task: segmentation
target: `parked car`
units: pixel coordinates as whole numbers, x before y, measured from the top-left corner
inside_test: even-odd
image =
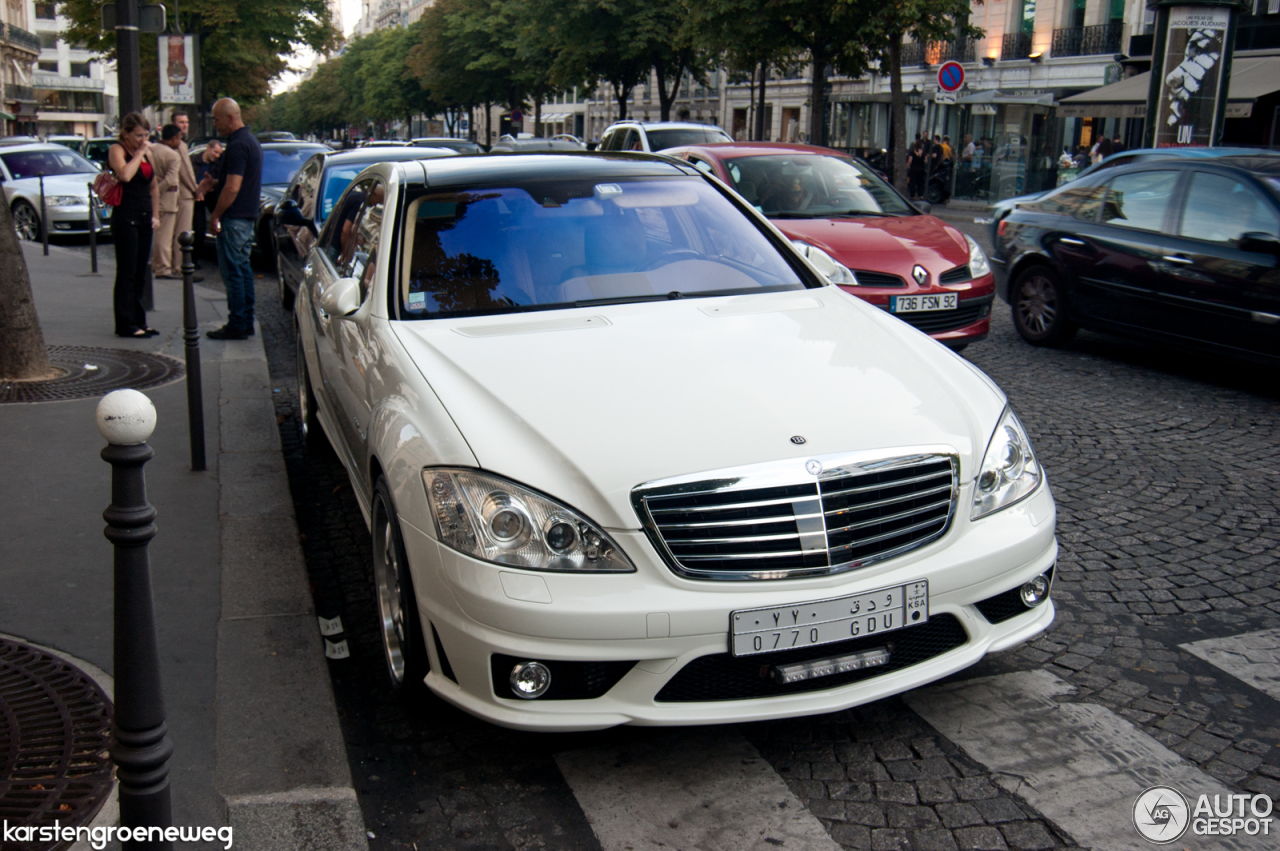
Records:
[[[1011,307],[1015,326],[1024,340],[1037,345],[1062,345],[1079,327],[1179,344],[1280,365],[1280,155],[1254,151],[1249,154],[1209,158],[1153,159],[1095,172],[1015,209],[1000,224],[996,250],[999,294]]]
[[[956,350],[988,336],[995,282],[985,254],[973,239],[926,212],[929,206],[910,203],[865,162],[827,148],[789,143],[733,143],[669,149],[665,154],[685,160],[726,183],[768,218],[841,288],[890,313]]]
[[[1193,158],[1215,158],[1223,156],[1246,156],[1255,153],[1254,149],[1225,147],[1183,147],[1177,148],[1133,149],[1114,154],[1081,170],[1074,179],[1078,180],[1102,170],[1153,159],[1186,157]],[[990,205],[988,215],[992,242],[994,246],[1000,222],[1019,204],[1033,201],[1055,190],[1047,191],[1003,199]]]
[[[441,148],[446,148],[454,150],[461,154],[483,153],[485,149],[477,143],[469,140],[449,137],[424,137],[411,140],[413,145],[422,147]]]
[[[655,152],[677,147],[732,142],[732,138],[718,126],[683,122],[657,122],[619,121],[609,126],[603,134],[597,150],[604,151],[632,151]]]
[[[255,228],[254,249],[262,260],[272,263],[276,255],[276,249],[272,237],[272,223],[276,205],[302,164],[315,154],[330,151],[324,144],[293,141],[295,142],[262,142],[263,166],[257,224]],[[203,152],[204,144],[189,149],[194,163]],[[212,241],[216,236],[208,231],[205,239]]]
[[[288,131],[265,131],[254,134],[260,143],[271,142],[283,142],[296,141],[295,135]]]
[[[837,711],[934,681],[1042,633],[1055,616],[1048,598],[1056,554],[1054,502],[1024,430],[995,384],[964,360],[828,282],[770,223],[719,182],[666,157],[550,153],[379,163],[357,176],[338,205],[357,197],[353,218],[331,214],[310,254],[295,307],[300,412],[308,445],[333,443],[372,531],[374,597],[390,683],[404,694],[425,687],[461,709],[507,727],[545,731],[738,722]]]
[[[79,152],[85,140],[84,137],[77,135],[68,135],[50,134],[45,137],[44,142],[51,144],[57,144]]]
[[[89,138],[83,140],[79,152],[87,159],[103,168],[107,165],[110,146],[118,141],[117,137],[111,136]]]
[[[403,146],[395,149],[382,148],[332,152],[324,151],[314,154],[301,166],[285,189],[272,217],[272,242],[274,246],[281,302],[286,310],[291,310],[303,273],[303,268],[317,235],[352,179],[371,164],[415,160],[446,156],[456,156],[457,152],[449,149]]]
[[[0,137],[0,147],[6,147],[18,145],[36,144],[42,142],[39,138],[34,136],[20,135],[10,136]]]
[[[583,140],[572,134],[556,134],[551,137],[553,140],[567,142],[571,143],[584,150],[586,146]]]
[[[392,147],[403,147],[411,144],[408,140],[388,139],[384,140],[372,139],[361,141],[358,147],[363,148]]]
[[[42,240],[44,223],[41,217],[41,186],[40,175],[44,176],[44,198],[50,233],[88,233],[91,202],[97,211],[98,232],[109,232],[111,208],[101,204],[89,191],[89,186],[101,170],[78,153],[58,144],[36,143],[0,148],[0,184],[3,188],[5,202],[9,205],[18,234],[26,240]]]
[[[515,139],[509,136],[505,136],[489,148],[489,153],[533,152],[538,151],[583,151],[581,146],[567,141],[537,137]]]

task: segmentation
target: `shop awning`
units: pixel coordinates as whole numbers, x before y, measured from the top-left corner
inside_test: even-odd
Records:
[[[1116,83],[1062,99],[1057,113],[1059,117],[1145,117],[1151,72],[1144,72]],[[1252,105],[1257,98],[1280,90],[1280,56],[1233,56],[1226,117],[1249,117]]]
[[[16,116],[12,114],[2,110],[0,110],[0,120],[10,120],[8,121],[16,120]]]

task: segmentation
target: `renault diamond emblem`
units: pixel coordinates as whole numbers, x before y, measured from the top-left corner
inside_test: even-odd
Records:
[[[915,265],[912,270],[912,276],[918,285],[923,286],[928,282],[928,273],[926,269],[919,265]]]
[[[822,465],[820,461],[811,459],[806,462],[805,468],[809,474],[816,476],[822,472]]]

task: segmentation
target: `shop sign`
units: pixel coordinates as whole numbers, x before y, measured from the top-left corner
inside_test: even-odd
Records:
[[[1209,146],[1215,137],[1215,126],[1225,44],[1231,12],[1226,8],[1179,6],[1170,8],[1167,48],[1160,86],[1155,123],[1155,147]]]
[[[164,104],[192,104],[196,102],[195,85],[194,35],[164,34],[158,37],[159,76],[160,102]]]

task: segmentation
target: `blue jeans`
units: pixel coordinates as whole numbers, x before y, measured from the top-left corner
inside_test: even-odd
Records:
[[[251,253],[254,225],[253,219],[234,218],[221,220],[221,230],[217,237],[216,246],[218,265],[226,290],[229,316],[228,325],[237,329],[252,330],[254,321],[254,276],[251,264]]]

